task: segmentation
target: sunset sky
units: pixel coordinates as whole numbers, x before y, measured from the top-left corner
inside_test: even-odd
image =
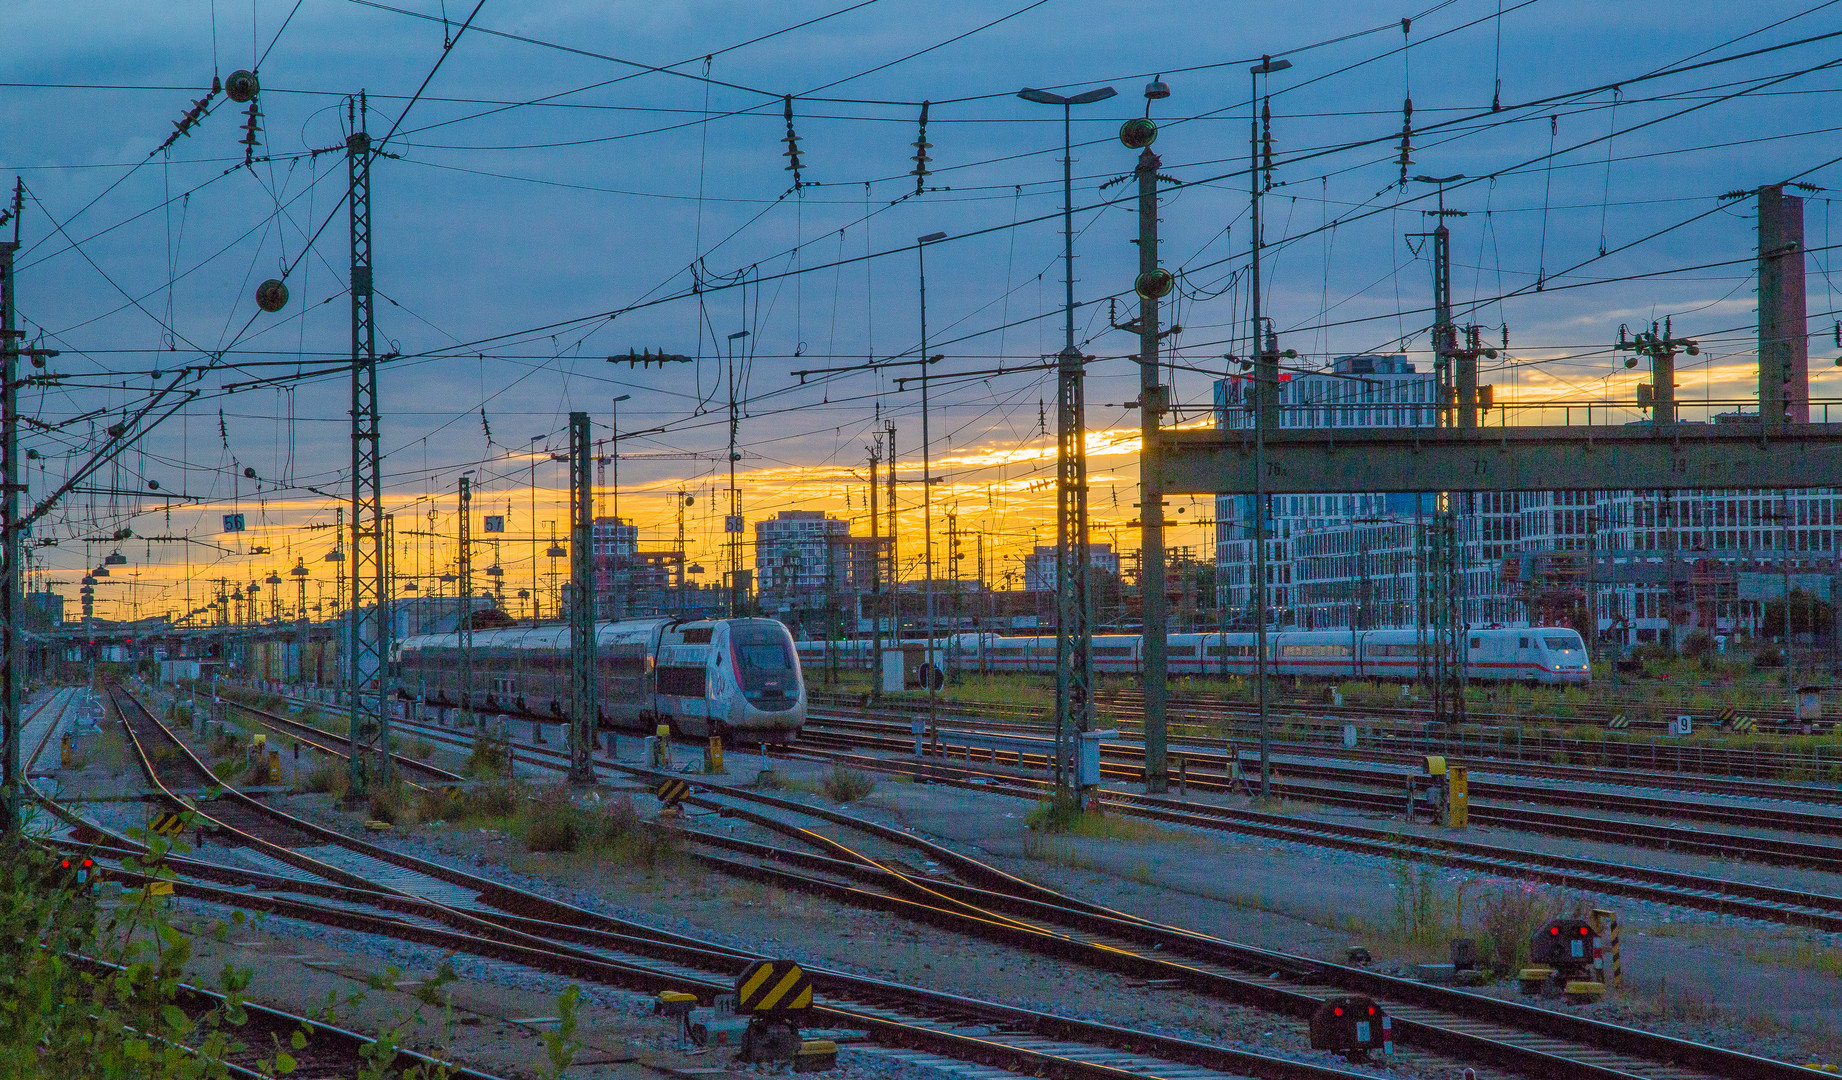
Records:
[[[1752,202],[1722,195],[1786,179],[1805,183],[1813,398],[1838,394],[1830,219],[1842,116],[1842,4],[1588,3],[1583,0],[1121,5],[1078,0],[500,3],[463,0],[64,3],[0,0],[0,34],[11,46],[0,102],[0,180],[24,179],[18,308],[29,341],[63,351],[25,391],[34,503],[84,466],[118,423],[191,368],[154,415],[180,407],[35,525],[34,569],[66,593],[113,549],[128,557],[96,594],[104,618],[153,614],[202,604],[219,578],[243,585],[305,560],[330,601],[335,508],[350,492],[345,134],[348,96],[366,90],[372,138],[395,132],[373,167],[374,261],[384,461],[402,571],[429,581],[452,563],[456,480],[471,468],[479,513],[510,515],[497,557],[509,592],[550,581],[549,537],[567,529],[567,413],[588,410],[603,441],[619,394],[619,509],[652,548],[673,542],[677,490],[697,496],[685,520],[692,560],[720,572],[732,340],[744,516],[820,508],[865,525],[868,446],[893,421],[902,479],[920,479],[919,318],[916,236],[946,231],[926,252],[930,412],[937,546],[949,512],[988,540],[993,583],[1053,534],[1054,383],[1039,362],[1061,348],[1061,111],[1017,99],[1020,87],[1117,88],[1118,97],[1075,110],[1076,335],[1091,362],[1087,392],[1095,539],[1136,548],[1137,338],[1121,331],[1138,257],[1120,122],[1148,111],[1143,86],[1161,74],[1172,96],[1149,104],[1166,176],[1162,262],[1181,278],[1168,318],[1175,424],[1206,424],[1213,380],[1247,347],[1249,64],[1270,53],[1295,65],[1269,78],[1275,165],[1265,203],[1264,306],[1303,370],[1350,352],[1403,352],[1427,364],[1431,268],[1422,242],[1435,188],[1399,181],[1403,98],[1412,97],[1412,175],[1467,176],[1446,186],[1459,317],[1510,343],[1484,377],[1510,411],[1508,423],[1558,421],[1568,404],[1631,401],[1639,377],[1610,348],[1620,327],[1665,319],[1704,348],[1678,368],[1686,416],[1731,410],[1755,394]],[[245,108],[218,96],[190,133],[159,149],[211,80],[242,67],[259,72],[260,141],[245,168]],[[1210,549],[1211,499],[1173,499],[1173,544]],[[902,485],[903,577],[919,575],[919,483]],[[258,310],[256,284],[285,274],[292,299],[279,313]],[[635,368],[606,358],[640,349],[688,355],[693,363]],[[912,158],[924,100],[932,171],[917,187]],[[784,168],[790,93],[804,187]],[[227,513],[245,514],[247,533],[221,532]]]

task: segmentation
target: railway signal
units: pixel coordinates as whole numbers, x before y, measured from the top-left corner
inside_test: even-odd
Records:
[[[1310,1046],[1314,1049],[1331,1050],[1342,1054],[1351,1061],[1364,1061],[1372,1050],[1380,1050],[1385,1054],[1393,1054],[1392,1025],[1391,1017],[1371,998],[1361,995],[1342,995],[1325,999],[1312,1016],[1309,1028]]]

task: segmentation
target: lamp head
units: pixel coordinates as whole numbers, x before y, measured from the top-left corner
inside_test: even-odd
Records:
[[[1158,131],[1156,123],[1147,117],[1130,119],[1122,124],[1119,134],[1119,139],[1123,145],[1129,149],[1145,149],[1155,141]]]

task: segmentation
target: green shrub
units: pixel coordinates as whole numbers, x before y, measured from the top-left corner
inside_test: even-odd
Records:
[[[1507,976],[1528,965],[1530,957],[1530,941],[1536,931],[1556,914],[1554,898],[1550,891],[1531,885],[1507,885],[1486,891],[1479,899],[1477,924],[1479,932],[1479,959],[1498,975]]]
[[[1026,827],[1037,832],[1057,834],[1067,833],[1073,830],[1082,817],[1083,809],[1079,796],[1073,792],[1058,791],[1051,799],[1038,804],[1025,819]]]
[[[263,1076],[280,1075],[294,1069],[294,1060],[281,1046],[306,1047],[306,1031],[280,1032],[253,1046],[237,1030],[247,1019],[238,1001],[250,982],[250,972],[225,965],[216,983],[228,1000],[198,1016],[181,1009],[178,988],[192,954],[192,939],[168,925],[161,904],[125,903],[109,911],[99,907],[97,894],[77,884],[54,862],[62,856],[30,845],[0,847],[0,967],[7,975],[0,983],[0,1077],[158,1078],[184,1080],[224,1075],[222,1061],[233,1060]],[[82,961],[83,956],[119,965],[113,972]],[[155,841],[155,859],[168,850],[164,841]]]
[[[504,818],[511,815],[518,807],[522,792],[516,785],[500,782],[484,784],[465,790],[460,799],[466,817]]]
[[[414,801],[414,811],[417,820],[427,822],[438,820],[452,822],[461,820],[465,816],[466,806],[458,792],[448,788],[424,788],[418,792]]]
[[[620,864],[655,870],[676,863],[684,848],[681,831],[643,818],[630,796],[621,795],[604,802],[595,818],[591,845]]]
[[[463,774],[472,777],[489,779],[510,776],[510,747],[498,740],[490,737],[482,730],[475,735],[468,760],[463,767]]]
[[[555,786],[543,790],[523,808],[522,831],[527,849],[534,852],[563,852],[576,850],[586,837],[587,814],[577,805],[566,788]]]
[[[349,775],[348,768],[344,763],[336,761],[327,761],[319,765],[299,781],[298,785],[302,791],[310,793],[329,793],[342,797],[349,788]]]
[[[371,819],[395,825],[409,820],[407,793],[401,781],[397,780],[387,784],[380,782],[372,785],[366,794],[366,809]]]
[[[1436,866],[1404,854],[1393,861],[1392,875],[1395,891],[1393,916],[1395,932],[1403,939],[1416,944],[1435,944],[1446,934],[1450,907],[1439,881]]]
[[[867,796],[874,790],[875,780],[867,774],[835,764],[828,771],[821,784],[821,791],[833,801],[841,804],[859,801]]]

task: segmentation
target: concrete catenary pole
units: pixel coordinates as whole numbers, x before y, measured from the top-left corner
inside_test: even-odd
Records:
[[[1171,278],[1158,267],[1158,156],[1147,147],[1141,150],[1134,173],[1138,188],[1139,244],[1140,271],[1135,285],[1140,299],[1139,338],[1141,437],[1141,533],[1140,584],[1143,627],[1144,719],[1146,791],[1160,794],[1167,789],[1166,761],[1167,623],[1162,492],[1158,475],[1159,432],[1166,390],[1160,381],[1159,344],[1160,298],[1171,290]]]

